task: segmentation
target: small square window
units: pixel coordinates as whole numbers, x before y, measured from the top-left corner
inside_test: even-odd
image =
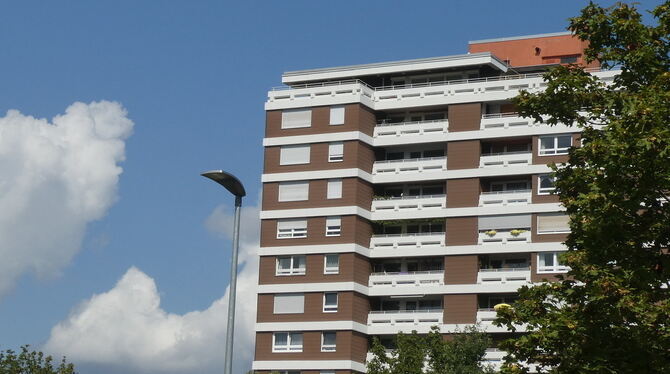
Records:
[[[334,217],[327,217],[326,220],[326,236],[340,236],[341,234],[341,217],[337,216],[332,216]]]
[[[343,160],[343,156],[344,146],[343,142],[335,142],[329,144],[328,158],[328,162],[342,162]]]
[[[335,106],[330,108],[330,125],[343,125],[345,121],[345,107],[343,106]]]
[[[324,293],[323,308],[323,312],[327,313],[331,313],[339,311],[338,310],[338,294],[335,292],[331,292],[333,293],[327,292],[329,293]]]
[[[538,176],[538,195],[547,195],[552,193],[555,189],[555,184],[554,186],[555,179],[552,175],[546,174],[548,175],[542,175]]]
[[[326,254],[324,257],[324,274],[338,274],[339,272],[339,255],[337,254]]]
[[[331,179],[327,181],[327,199],[337,199],[342,198],[342,179]]]
[[[332,352],[336,351],[336,333],[334,332],[323,332],[322,335],[322,340],[321,351],[324,352]]]

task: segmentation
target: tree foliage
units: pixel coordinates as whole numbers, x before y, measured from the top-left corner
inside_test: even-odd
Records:
[[[411,334],[398,334],[395,339],[396,348],[388,352],[378,339],[374,337],[371,351],[373,358],[367,363],[367,374],[482,374],[491,372],[490,368],[482,366],[481,362],[491,339],[484,333],[473,327],[466,328],[463,332],[455,334],[451,340],[445,340],[437,327],[433,327],[430,333],[425,336],[418,335],[414,330]]]
[[[66,362],[64,357],[57,365],[51,356],[45,356],[42,352],[36,351],[31,351],[27,345],[21,347],[21,352],[18,354],[12,350],[0,351],[0,374],[75,374],[74,368],[73,364]]]
[[[499,311],[497,323],[513,330],[520,324],[527,324],[530,333],[502,344],[509,353],[504,371],[508,373],[526,372],[527,368],[516,366],[515,362],[533,362],[538,364],[541,372],[564,373],[670,373],[670,260],[667,250],[670,240],[670,71],[670,2],[665,2],[651,11],[654,25],[643,24],[641,15],[634,5],[619,3],[607,9],[591,3],[582,10],[580,15],[571,19],[569,29],[581,39],[590,41],[585,53],[588,61],[599,60],[604,68],[618,67],[622,71],[612,82],[605,83],[577,66],[557,67],[546,74],[547,90],[541,93],[522,92],[515,100],[521,114],[554,125],[558,123],[571,124],[581,129],[581,147],[570,149],[568,164],[558,168],[554,166],[557,192],[570,217],[571,232],[566,241],[568,251],[562,259],[571,269],[568,276],[557,282],[522,288],[515,306]]]

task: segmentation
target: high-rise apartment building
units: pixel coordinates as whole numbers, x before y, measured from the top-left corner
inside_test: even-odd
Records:
[[[563,63],[583,64],[583,44],[567,32],[470,42],[469,54],[289,72],[282,75],[283,87],[268,92],[263,183],[260,267],[254,370],[260,373],[342,374],[365,372],[365,360],[372,337],[376,336],[389,345],[398,331],[426,333],[436,324],[445,335],[477,322],[497,340],[510,335],[492,324],[495,304],[513,301],[520,285],[551,278],[567,269],[558,262],[557,253],[566,250],[562,243],[569,228],[556,196],[552,195],[553,183],[548,164],[566,162],[568,148],[579,144],[578,129],[562,125],[550,127],[519,116],[510,101],[521,89],[537,92],[545,88],[541,74],[550,66]],[[610,81],[615,73],[593,67],[593,74]],[[494,364],[504,354],[491,347],[486,359]]]

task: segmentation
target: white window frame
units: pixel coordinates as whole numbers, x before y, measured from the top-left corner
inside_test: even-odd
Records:
[[[304,338],[302,335],[302,332],[273,332],[272,352],[276,353],[295,352],[303,352]],[[277,335],[281,334],[286,334],[287,345],[277,346],[276,341]],[[292,340],[296,340],[297,335],[300,335],[300,344],[293,344]]]
[[[277,239],[286,239],[303,238],[307,238],[307,229],[308,225],[307,220],[303,219],[299,220],[281,220],[277,221]],[[280,224],[287,221],[305,222],[304,227],[283,228],[285,229],[280,228]]]
[[[311,127],[311,123],[312,111],[311,109],[301,108],[296,109],[286,109],[282,111],[281,129],[306,128]],[[301,123],[290,125],[287,123],[285,123],[285,114],[294,113],[299,113],[301,112],[309,112],[309,122]]]
[[[326,221],[325,236],[330,237],[342,236],[341,235],[342,227],[341,220],[341,216],[328,216],[330,217],[326,217]],[[339,221],[337,225],[336,225],[334,221]]]
[[[342,198],[343,179],[342,181],[341,177],[340,179],[331,179],[327,180],[327,199],[338,199]],[[339,184],[339,187],[334,187]]]
[[[537,268],[536,273],[540,274],[547,273],[566,273],[571,269],[567,266],[561,265],[558,258],[559,252],[538,252],[537,255]],[[544,254],[553,254],[553,260],[554,266],[540,266],[540,257]]]
[[[303,201],[309,200],[309,181],[292,181],[288,182],[280,182],[278,188],[278,202],[282,202]],[[305,193],[296,198],[294,197],[290,198],[285,196],[288,191],[284,190],[284,197],[281,190],[288,188],[291,186],[296,189],[300,188],[301,192]]]
[[[344,154],[344,143],[342,142],[333,142],[328,144],[328,162],[343,162],[344,157],[343,152]],[[331,151],[331,147],[335,147],[336,146],[341,146],[342,148],[342,152],[340,153],[336,153]]]
[[[311,159],[311,144],[299,144],[297,145],[289,145],[280,147],[280,161],[279,159],[280,166],[291,165],[298,165],[309,164]],[[282,154],[283,150],[293,149],[297,148],[307,149],[306,156],[306,160],[298,161],[293,161],[289,162],[283,159]]]
[[[332,331],[328,331],[326,332],[322,332],[321,337],[321,352],[336,352],[337,347],[337,343],[330,345],[325,345],[325,335],[328,334],[334,334],[336,340],[336,332]]]
[[[339,254],[327,254],[325,255],[324,256],[324,274],[332,275],[335,274],[339,274]],[[328,256],[336,256],[337,260],[337,267],[328,267],[327,264]]]
[[[273,314],[304,314],[305,297],[304,293],[293,293],[291,294],[275,294],[273,302]],[[291,309],[287,311],[278,310],[278,306],[283,306],[288,305]],[[283,297],[284,301],[280,301]],[[285,301],[287,297],[289,300]],[[300,299],[300,302],[297,301]]]
[[[285,276],[306,275],[306,255],[293,255],[291,256],[276,256],[276,276]],[[290,258],[290,265],[288,269],[280,269],[279,263],[281,259],[285,259]],[[303,267],[296,267],[296,263],[300,264],[295,260],[298,258],[302,258]]]
[[[571,134],[564,134],[560,135],[542,136],[538,138],[538,155],[542,156],[567,155],[569,148],[572,147],[573,141]],[[570,147],[565,147],[558,148],[558,137],[570,137]],[[553,138],[553,148],[546,149],[542,149],[542,139]]]
[[[326,313],[336,313],[338,310],[339,300],[339,296],[337,292],[325,292],[323,295],[323,312]],[[335,304],[333,305],[328,305],[325,300],[327,300],[326,295],[331,295],[334,294],[335,296]]]
[[[330,109],[329,125],[336,126],[345,124],[345,117],[346,111],[345,106],[331,106]],[[334,117],[340,117],[341,116],[339,119],[334,121]],[[341,112],[341,114],[338,113]],[[334,115],[335,112],[335,116]]]
[[[548,195],[552,194],[555,190],[556,189],[555,184],[555,177],[550,174],[541,174],[543,175],[538,175],[537,194],[540,195]],[[542,178],[544,178],[545,177],[550,178],[554,184],[554,187],[550,188],[541,188]]]

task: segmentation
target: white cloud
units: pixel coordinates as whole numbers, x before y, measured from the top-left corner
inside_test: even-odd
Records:
[[[87,223],[103,217],[115,200],[118,178],[122,170],[117,164],[124,160],[125,139],[132,133],[133,122],[127,118],[127,113],[118,103],[102,101],[88,104],[76,103],[67,108],[65,114],[54,117],[51,122],[24,115],[15,110],[8,111],[5,117],[0,117],[0,259],[0,298],[9,291],[20,276],[29,273],[42,277],[55,276],[79,250]]]
[[[92,297],[74,310],[68,318],[54,327],[44,350],[59,356],[66,355],[70,361],[93,372],[118,373],[209,373],[222,372],[227,309],[229,293],[227,289],[223,297],[213,302],[209,308],[180,315],[168,313],[160,307],[160,297],[154,280],[133,266],[110,291]],[[234,362],[234,373],[243,373],[250,369],[254,346],[254,326],[256,315],[256,288],[258,275],[259,207],[244,207],[242,213],[240,264],[244,265],[238,276],[236,312]],[[206,221],[206,226],[213,232],[226,235],[232,226],[232,218],[223,207],[217,207]]]

